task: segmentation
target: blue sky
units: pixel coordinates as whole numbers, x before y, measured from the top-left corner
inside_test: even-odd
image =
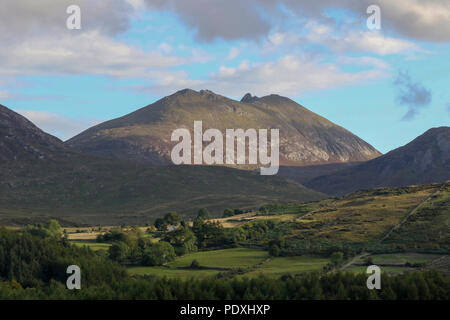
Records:
[[[0,54],[0,103],[24,115],[46,131],[66,139],[99,122],[126,114],[184,88],[207,89],[238,100],[247,92],[260,96],[276,93],[289,97],[315,112],[348,129],[374,146],[383,153],[405,144],[432,127],[450,125],[450,61],[450,6],[446,1],[432,0],[427,2],[415,0],[379,1],[381,16],[381,30],[369,30],[366,25],[368,2],[317,0],[313,1],[265,0],[234,1],[204,0],[166,1],[146,0],[60,1],[42,0],[40,6],[32,6],[32,0],[5,0],[7,9],[0,13],[0,39],[5,46]],[[81,30],[68,30],[64,24],[68,16],[64,9],[70,4],[77,4],[81,9]]]

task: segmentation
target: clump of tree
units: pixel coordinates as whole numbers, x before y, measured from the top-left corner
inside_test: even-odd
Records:
[[[25,288],[31,287],[38,288],[51,284],[54,280],[65,284],[67,277],[66,271],[68,266],[73,265],[79,266],[83,273],[83,288],[95,285],[111,284],[125,279],[126,275],[125,269],[107,258],[97,254],[87,247],[80,247],[73,245],[65,238],[57,235],[57,224],[51,222],[41,227],[26,228],[25,232],[8,230],[0,227],[0,279],[6,281],[15,281],[16,287]],[[35,233],[36,229],[54,230],[54,233]],[[0,288],[0,298],[4,296]]]
[[[142,258],[142,264],[146,266],[160,266],[165,264],[174,260],[176,256],[175,251],[173,247],[169,242],[160,241],[152,244],[144,250]]]
[[[207,220],[211,218],[211,216],[209,212],[206,208],[201,208],[198,212],[197,214],[197,218],[200,218],[204,220]]]
[[[337,252],[333,252],[330,256],[331,263],[336,266],[337,265],[339,265],[344,259],[344,254],[342,252],[338,251]]]
[[[227,233],[223,227],[219,222],[206,221],[200,216],[194,220],[192,229],[197,239],[197,244],[198,248],[207,248],[228,247],[235,244],[234,239],[231,233]]]
[[[47,222],[47,223],[42,225],[42,224],[31,225],[26,227],[25,232],[42,238],[61,238],[62,234],[61,230],[61,226],[57,220],[52,219]]]
[[[268,246],[268,251],[269,255],[276,257],[282,255],[282,248],[284,248],[286,244],[286,242],[284,238],[282,237],[277,237],[269,241]]]
[[[228,208],[224,210],[223,214],[223,218],[231,217],[237,215],[239,215],[245,213],[245,211],[240,209],[232,209]]]
[[[154,223],[155,228],[159,231],[167,231],[168,226],[173,226],[175,227],[179,225],[182,221],[181,217],[178,213],[174,212],[169,212],[162,218],[157,218]]]
[[[103,234],[99,234],[96,239],[96,241],[101,243],[104,242],[108,243],[109,242],[123,241],[124,243],[126,240],[126,234],[122,229],[118,228],[114,228]]]
[[[201,267],[199,262],[197,262],[199,261],[195,259],[191,262],[190,269],[200,269],[200,267]]]
[[[166,233],[163,240],[172,245],[177,255],[182,255],[197,251],[197,239],[194,233],[186,226],[180,226],[180,227],[172,231]]]

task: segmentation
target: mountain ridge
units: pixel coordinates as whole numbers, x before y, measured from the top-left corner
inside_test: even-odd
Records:
[[[156,165],[171,165],[170,152],[175,143],[170,140],[172,130],[180,128],[192,129],[194,121],[202,121],[204,129],[212,128],[221,130],[242,128],[267,129],[280,128],[280,163],[287,165],[306,165],[327,163],[367,161],[381,155],[375,148],[345,129],[314,113],[288,98],[277,95],[271,95],[259,98],[247,94],[240,102],[214,93],[208,90],[195,91],[190,89],[184,89],[126,115],[103,123],[88,129],[66,142],[67,145],[83,152],[116,158],[126,159]]]
[[[69,152],[61,140],[44,132],[27,119],[21,115],[0,104],[0,163],[4,163],[8,161],[17,161],[24,160],[52,158],[56,156],[60,156]]]
[[[313,189],[332,195],[340,195],[362,189],[366,189],[380,187],[398,187],[410,185],[450,181],[450,127],[443,126],[430,129],[404,146],[395,149],[380,157],[341,171],[313,179],[305,184],[307,186]]]
[[[97,224],[143,224],[151,222],[154,218],[171,211],[177,211],[185,216],[194,215],[199,208],[207,208],[217,217],[227,207],[246,209],[254,208],[271,201],[311,201],[326,198],[323,194],[306,188],[298,183],[276,176],[265,177],[253,172],[223,167],[181,166],[154,166],[84,154],[67,147],[58,139],[42,131],[28,120],[2,105],[0,112],[0,155],[8,154],[0,164],[0,224],[9,223],[13,221],[25,221],[31,223],[51,217],[67,222]]]

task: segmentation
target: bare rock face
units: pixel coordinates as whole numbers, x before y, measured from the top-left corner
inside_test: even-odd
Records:
[[[50,158],[54,157],[56,154],[61,155],[61,151],[66,149],[62,141],[42,131],[27,119],[4,106],[0,104],[0,163],[19,160],[36,160]]]
[[[142,162],[154,165],[171,164],[170,153],[175,143],[170,141],[172,131],[178,128],[188,128],[192,134],[194,121],[203,121],[203,129],[216,128],[223,132],[227,129],[280,129],[280,165],[299,166],[321,164],[366,161],[381,155],[376,149],[347,130],[308,110],[290,99],[276,95],[272,95],[259,98],[247,93],[240,102],[218,95],[208,90],[197,91],[185,89],[125,116],[100,124],[85,131],[67,142],[69,146],[87,153]]]
[[[403,147],[398,148],[378,158],[338,172],[313,179],[306,184],[309,187],[330,194],[340,195],[362,189],[391,186],[395,187],[406,186],[416,184],[424,184],[438,182],[444,182],[450,180],[450,127],[438,127],[429,130]]]

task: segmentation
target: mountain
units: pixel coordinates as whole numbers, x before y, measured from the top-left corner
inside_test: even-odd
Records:
[[[351,167],[356,166],[363,162],[345,162],[343,163],[335,163],[315,165],[305,166],[280,166],[278,173],[278,177],[279,176],[290,179],[299,183],[305,185],[312,180],[318,177],[331,174],[342,170]]]
[[[261,176],[257,173],[223,167],[185,166],[156,167],[126,161],[110,159],[84,154],[64,146],[61,141],[42,131],[25,118],[2,106],[0,110],[0,153],[2,161],[0,165],[0,224],[11,223],[24,224],[43,220],[53,217],[67,224],[105,224],[112,225],[148,223],[156,217],[171,211],[177,211],[186,216],[192,216],[200,208],[206,207],[215,215],[219,215],[226,207],[247,209],[254,208],[271,201],[307,201],[323,199],[324,195],[306,188],[292,181],[274,176]]]
[[[444,182],[450,179],[450,127],[438,127],[429,130],[411,142],[380,157],[361,164],[332,174],[319,177],[307,182],[305,185],[311,188],[332,195],[340,195],[352,192],[357,190],[388,186],[404,186],[437,182]]]
[[[171,134],[176,128],[188,128],[192,135],[194,121],[203,120],[203,130],[214,128],[223,132],[227,129],[280,129],[280,164],[290,166],[365,161],[377,157],[381,154],[367,143],[343,128],[308,110],[290,99],[276,95],[259,98],[247,94],[240,102],[219,95],[207,90],[197,91],[185,89],[125,116],[95,126],[70,139],[66,144],[78,150],[92,154],[146,163],[156,165],[171,164],[170,153],[176,142],[170,142]]]
[[[16,113],[0,104],[0,163],[4,163],[8,161],[35,160],[49,158],[66,154],[68,152],[62,141],[50,135],[45,133],[24,117]]]

